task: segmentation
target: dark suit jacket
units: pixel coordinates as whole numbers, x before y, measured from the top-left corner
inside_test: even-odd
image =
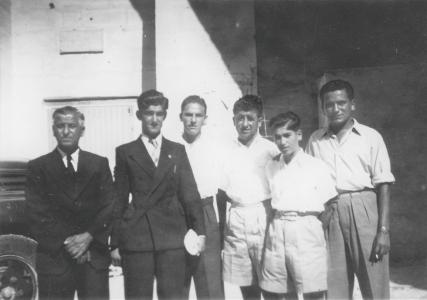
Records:
[[[85,232],[89,232],[94,238],[90,245],[91,263],[96,269],[108,268],[110,261],[108,245],[108,239],[111,229],[112,214],[114,205],[114,199],[112,178],[107,159],[89,152],[80,150],[77,171],[73,182],[70,177],[59,153],[56,149],[50,153],[29,162],[28,167],[26,194],[27,212],[31,236],[38,242],[37,257],[37,272],[49,274],[58,274],[62,273],[75,262],[64,248],[63,243],[66,238],[72,235]]]
[[[156,168],[141,139],[141,137],[134,141],[120,146],[116,150],[115,184],[116,194],[115,218],[111,240],[112,246],[118,246],[121,250],[140,251],[165,250],[182,248],[184,236],[190,227],[200,235],[205,233],[202,209],[200,198],[190,164],[183,145],[168,140],[163,137],[158,166]],[[133,200],[129,203],[130,193]]]

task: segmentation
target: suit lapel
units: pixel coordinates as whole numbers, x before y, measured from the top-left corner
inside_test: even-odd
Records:
[[[155,173],[156,169],[156,167],[149,154],[144,144],[141,139],[142,138],[138,138],[133,144],[132,142],[132,147],[130,151],[129,157],[134,161],[151,177],[153,177]]]
[[[74,190],[74,184],[71,184],[70,179],[62,159],[61,155],[56,148],[49,155],[49,162],[46,167],[51,178],[50,179],[57,183],[60,188],[58,190],[66,194],[69,198],[73,198]]]
[[[93,160],[90,159],[87,152],[80,149],[79,154],[78,165],[77,169],[77,173],[75,174],[76,178],[75,188],[74,193],[74,197],[77,198],[87,185],[88,184],[95,173],[96,169],[93,165]]]
[[[152,191],[154,191],[161,182],[172,166],[174,166],[173,156],[175,155],[173,147],[171,142],[164,138],[162,138],[162,142],[158,166],[155,173]]]

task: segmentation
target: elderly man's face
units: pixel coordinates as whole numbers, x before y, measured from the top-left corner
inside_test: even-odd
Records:
[[[75,114],[57,114],[54,119],[54,123],[52,127],[54,135],[58,143],[58,147],[62,150],[67,153],[71,153],[75,151],[78,147],[79,141],[84,132],[84,126],[80,122],[78,116]]]

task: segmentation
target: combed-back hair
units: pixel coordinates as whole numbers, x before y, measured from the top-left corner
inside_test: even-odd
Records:
[[[52,115],[52,118],[54,121],[58,114],[59,115],[68,115],[70,114],[75,115],[77,116],[79,121],[79,125],[84,126],[85,117],[83,113],[79,111],[76,107],[70,106],[66,106],[55,109],[55,110]]]
[[[161,105],[165,112],[168,108],[168,99],[160,92],[156,90],[152,89],[151,89],[142,93],[137,99],[138,109],[142,111],[147,109],[148,107],[152,105],[156,106]]]
[[[333,80],[328,82],[322,86],[319,93],[322,102],[323,104],[324,96],[325,94],[331,92],[341,90],[345,90],[349,99],[353,101],[354,95],[354,90],[351,84],[345,80],[337,79],[338,80]]]
[[[234,103],[233,110],[233,114],[236,115],[237,113],[241,111],[245,111],[256,110],[259,118],[260,117],[261,117],[263,113],[263,105],[262,101],[260,97],[255,95],[245,95],[239,99]]]
[[[181,104],[181,114],[187,105],[191,103],[195,103],[201,105],[203,108],[204,106],[205,113],[207,113],[207,106],[205,100],[199,96],[195,95],[191,95],[187,97],[186,97]]]
[[[301,124],[300,118],[297,114],[291,111],[279,114],[270,119],[269,123],[269,127],[273,130],[277,129],[277,128],[286,126],[287,130],[298,131],[300,128],[300,122]]]

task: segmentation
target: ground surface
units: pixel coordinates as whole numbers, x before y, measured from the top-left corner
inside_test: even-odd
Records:
[[[391,267],[391,299],[427,299],[427,260],[423,260],[421,261],[417,261],[405,264],[401,264]],[[123,294],[123,279],[119,270],[114,270],[110,279],[111,299],[124,299]],[[236,286],[225,284],[226,299],[242,299],[239,290]],[[362,299],[360,292],[356,287],[354,295],[354,299]],[[196,299],[193,289],[190,294],[190,299]]]

